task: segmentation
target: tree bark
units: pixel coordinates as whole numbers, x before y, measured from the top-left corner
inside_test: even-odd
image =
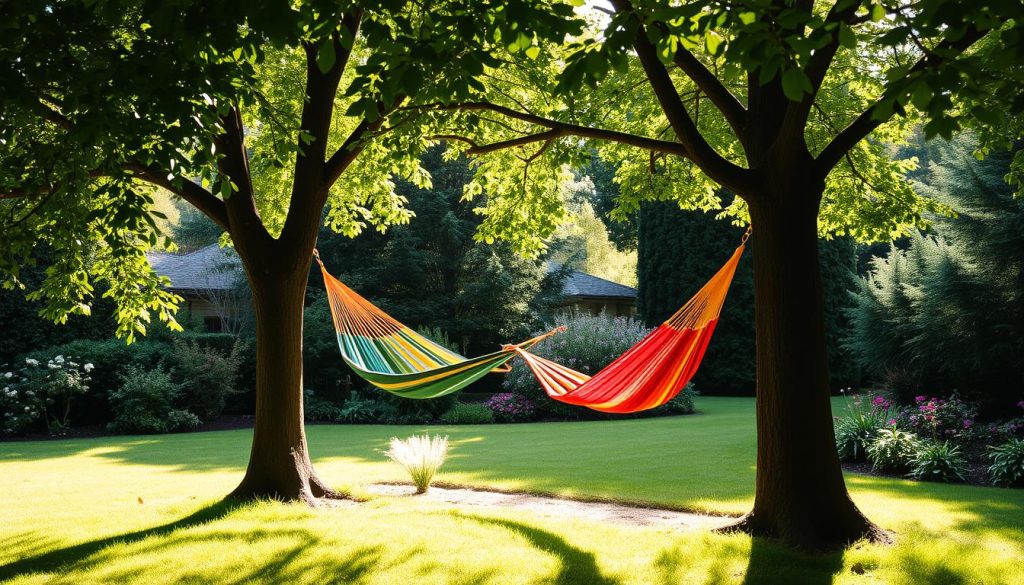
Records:
[[[823,292],[817,242],[817,217],[823,186],[797,177],[809,175],[798,171],[769,178],[766,190],[748,198],[754,234],[752,242],[755,276],[755,291],[757,383],[757,456],[755,501],[753,510],[730,529],[779,539],[794,547],[817,550],[836,550],[860,539],[887,540],[887,535],[860,512],[850,498],[845,485],[835,443],[828,384],[829,379],[823,311]],[[784,164],[787,169],[800,168]]]
[[[256,322],[256,414],[250,458],[245,475],[239,486],[230,494],[230,498],[270,498],[284,500],[301,500],[314,505],[320,497],[340,497],[319,480],[310,461],[304,428],[303,401],[303,363],[302,344],[304,299],[308,275],[308,260],[305,270],[289,270],[290,275],[271,272],[257,273],[247,267],[253,298]]]

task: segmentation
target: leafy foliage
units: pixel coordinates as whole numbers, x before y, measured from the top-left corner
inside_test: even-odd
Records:
[[[845,461],[861,461],[866,458],[868,446],[874,441],[877,434],[884,424],[883,417],[874,411],[868,412],[852,412],[849,416],[840,418],[836,423],[835,432],[837,450],[841,459]]]
[[[878,378],[894,370],[911,379],[903,385],[904,399],[909,401],[917,385],[948,390],[957,388],[970,395],[1005,404],[1017,399],[1024,363],[1024,289],[1020,279],[1024,266],[1024,199],[1017,199],[1003,178],[1010,169],[1010,153],[994,153],[980,163],[969,154],[978,142],[966,135],[939,147],[920,188],[956,209],[959,217],[936,222],[937,236],[914,236],[906,250],[892,248],[887,257],[873,259],[869,276],[861,282],[850,316],[852,327],[845,343],[865,370]]]
[[[989,454],[990,464],[988,471],[993,484],[1000,485],[1019,486],[1024,485],[1024,439],[1012,439],[1002,444],[991,447]]]
[[[906,472],[914,461],[920,445],[918,438],[912,433],[894,428],[882,428],[877,431],[873,439],[867,446],[866,451],[868,460],[872,463],[873,469],[877,470],[900,473]]]
[[[441,422],[447,424],[487,424],[492,423],[496,420],[494,414],[488,406],[482,404],[468,403],[457,403],[452,408],[440,417]]]
[[[111,431],[128,434],[140,433],[144,434],[159,433],[194,428],[200,424],[199,418],[189,411],[175,408],[174,404],[181,393],[180,385],[174,383],[166,370],[162,367],[146,370],[130,365],[121,376],[122,386],[110,394],[115,419],[107,426]]]
[[[951,482],[964,480],[965,464],[960,447],[954,445],[947,441],[940,442],[926,442],[919,447],[914,458],[910,475],[914,479],[925,481],[934,481]]]

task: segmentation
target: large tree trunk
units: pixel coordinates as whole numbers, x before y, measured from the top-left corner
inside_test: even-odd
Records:
[[[757,455],[755,503],[752,511],[735,527],[754,534],[779,538],[789,545],[816,550],[837,549],[862,538],[885,539],[885,533],[869,521],[856,507],[848,495],[836,449],[828,385],[829,380],[823,307],[823,293],[817,243],[817,216],[822,186],[798,184],[789,176],[771,182],[770,191],[751,197],[750,211],[754,234],[752,249],[754,260],[757,357]]]
[[[229,497],[244,498],[266,497],[287,500],[302,500],[313,504],[317,498],[338,496],[317,478],[309,457],[303,418],[303,366],[302,343],[304,298],[308,272],[308,262],[306,270],[293,270],[289,275],[262,274],[254,277],[254,270],[247,270],[252,290],[256,322],[256,414],[253,441],[248,467],[241,483]]]

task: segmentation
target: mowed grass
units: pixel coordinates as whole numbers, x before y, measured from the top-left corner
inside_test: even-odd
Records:
[[[247,458],[251,431],[226,431],[164,436],[0,443],[0,579],[23,583],[247,583],[251,582],[440,583],[902,583],[1024,584],[1024,491],[891,480],[851,474],[846,477],[856,503],[872,518],[897,533],[896,546],[861,545],[839,554],[813,556],[790,552],[770,542],[738,535],[684,534],[653,528],[632,528],[530,515],[522,512],[449,507],[412,498],[381,498],[331,509],[311,510],[302,505],[267,502],[235,506],[218,502],[239,480]],[[405,479],[382,455],[389,438],[427,431],[451,437],[451,456],[438,478],[443,482],[586,497],[625,500],[722,513],[742,513],[751,505],[754,475],[754,420],[752,399],[699,398],[697,416],[585,423],[440,427],[310,426],[309,441],[320,475],[333,485],[359,493],[365,483]]]

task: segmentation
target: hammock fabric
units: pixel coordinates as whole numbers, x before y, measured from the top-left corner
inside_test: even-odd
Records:
[[[703,288],[678,311],[636,345],[592,377],[526,351],[525,347],[505,346],[520,355],[550,398],[563,402],[609,413],[631,413],[661,406],[676,396],[696,372],[716,326],[723,304],[745,246],[742,242],[728,261]],[[749,229],[743,240],[749,236]]]
[[[516,355],[516,350],[528,348],[556,332],[550,332],[516,345],[506,345],[499,351],[473,358],[466,358],[428,339],[394,319],[328,273],[317,253],[313,253],[321,269],[343,360],[360,376],[378,388],[406,398],[426,399],[439,397],[458,391],[492,371],[509,371],[501,368]]]

